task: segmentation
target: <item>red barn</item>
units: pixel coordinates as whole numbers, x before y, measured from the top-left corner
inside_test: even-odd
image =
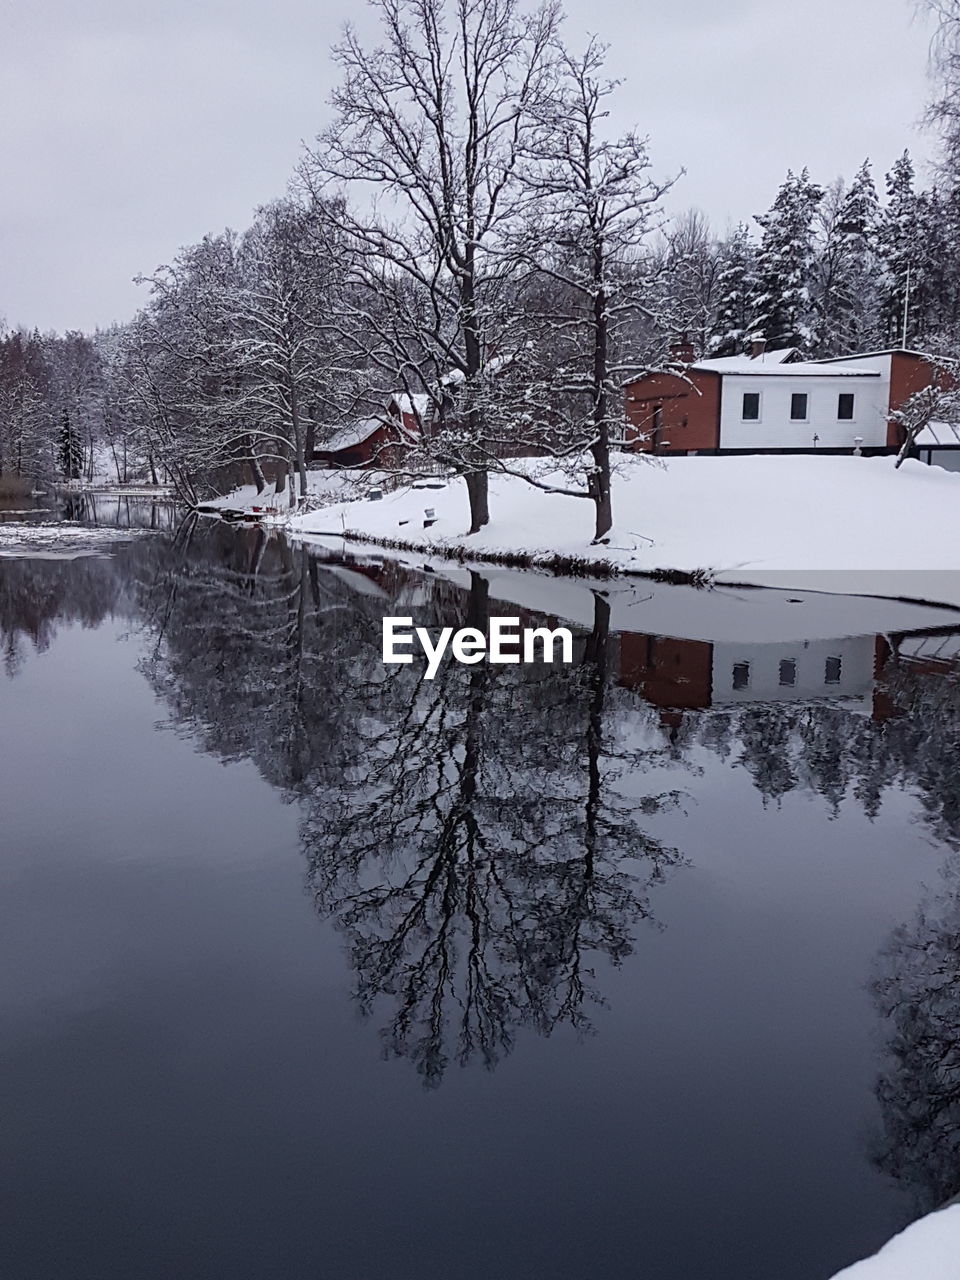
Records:
[[[345,468],[388,467],[400,465],[410,447],[421,435],[426,419],[428,397],[397,394],[390,398],[384,415],[355,421],[340,429],[313,450],[308,462],[316,465]]]

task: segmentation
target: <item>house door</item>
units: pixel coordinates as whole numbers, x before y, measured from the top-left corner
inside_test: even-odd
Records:
[[[661,452],[662,434],[662,406],[656,405],[653,410],[652,421],[651,444],[651,452],[657,454]]]

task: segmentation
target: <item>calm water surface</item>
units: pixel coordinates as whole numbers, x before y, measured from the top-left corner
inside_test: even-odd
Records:
[[[591,583],[351,560],[209,523],[145,534],[91,557],[0,560],[0,1082],[4,1137],[0,1274],[19,1280],[315,1280],[640,1277],[644,1280],[822,1280],[960,1189],[955,1082],[960,990],[960,691],[955,676],[960,633],[955,614],[900,605]],[[574,620],[577,646],[573,667],[446,666],[428,683],[421,665],[383,667],[379,631],[385,612],[430,625],[483,625],[489,613]]]

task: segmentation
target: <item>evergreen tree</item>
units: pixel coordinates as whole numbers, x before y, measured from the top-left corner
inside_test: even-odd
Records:
[[[798,177],[789,171],[769,212],[755,218],[764,231],[758,256],[756,289],[752,301],[750,329],[764,334],[770,348],[808,345],[811,337],[811,275],[814,252],[813,233],[813,217],[824,195],[822,188],[812,182],[805,167]]]
[[[878,342],[878,285],[875,240],[880,209],[869,161],[865,161],[846,190],[841,179],[828,191],[820,210],[821,238],[814,265],[814,290],[815,332],[812,350],[821,356],[845,355],[868,349]]]
[[[878,227],[877,244],[881,263],[880,306],[881,335],[885,344],[893,346],[909,346],[917,340],[919,315],[917,305],[925,285],[921,269],[921,255],[923,207],[914,189],[914,167],[908,151],[904,152],[886,176],[887,203]]]
[[[736,354],[742,351],[749,331],[752,301],[755,290],[755,268],[756,250],[747,225],[741,222],[720,246],[720,264],[716,279],[715,290],[717,298],[716,312],[708,343],[709,355],[720,356]]]
[[[58,455],[59,464],[63,475],[67,480],[75,480],[81,477],[83,466],[83,449],[80,439],[71,419],[68,410],[64,409],[62,413],[62,419]]]

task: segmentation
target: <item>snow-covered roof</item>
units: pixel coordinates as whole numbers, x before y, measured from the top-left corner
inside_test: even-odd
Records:
[[[863,377],[880,378],[880,371],[876,369],[846,365],[842,367],[828,367],[823,364],[807,361],[776,365],[762,365],[759,360],[747,359],[742,366],[727,369],[713,370],[721,373],[739,376],[756,376],[840,378]],[[695,365],[691,368],[697,369],[705,366]]]
[[[930,422],[920,432],[914,441],[917,446],[927,447],[960,446],[960,423],[936,422]]]
[[[780,349],[765,351],[756,357],[746,354],[722,357],[710,357],[694,362],[690,367],[697,369],[707,369],[718,372],[756,371],[761,366],[779,366],[792,360],[799,353],[796,347],[786,347]]]
[[[831,376],[848,377],[859,376],[880,377],[879,371],[869,368],[846,365],[842,368],[825,369],[824,362],[804,361],[796,360],[797,348],[790,347],[765,352],[756,356],[746,354],[734,356],[704,359],[693,363],[688,367],[694,370],[736,375],[763,376],[817,377]]]
[[[490,375],[495,375],[502,369],[512,364],[516,357],[513,352],[504,354],[491,356],[483,364],[483,373]],[[466,378],[464,371],[458,368],[452,368],[439,378],[439,385],[444,387],[458,385],[464,382]]]
[[[378,418],[367,418],[350,423],[338,430],[325,440],[318,441],[316,447],[319,452],[336,452],[354,447],[364,442],[379,429],[384,426],[383,420]]]
[[[417,414],[422,420],[426,415],[430,397],[426,394],[417,394],[411,395],[403,393],[396,393],[391,396],[390,403],[395,404],[401,414]]]
[[[880,350],[865,352],[861,352],[851,355],[820,358],[817,362],[822,364],[841,363],[852,360],[874,358],[878,356],[898,354],[905,355],[921,359],[931,359],[930,354],[902,348],[886,348]]]

